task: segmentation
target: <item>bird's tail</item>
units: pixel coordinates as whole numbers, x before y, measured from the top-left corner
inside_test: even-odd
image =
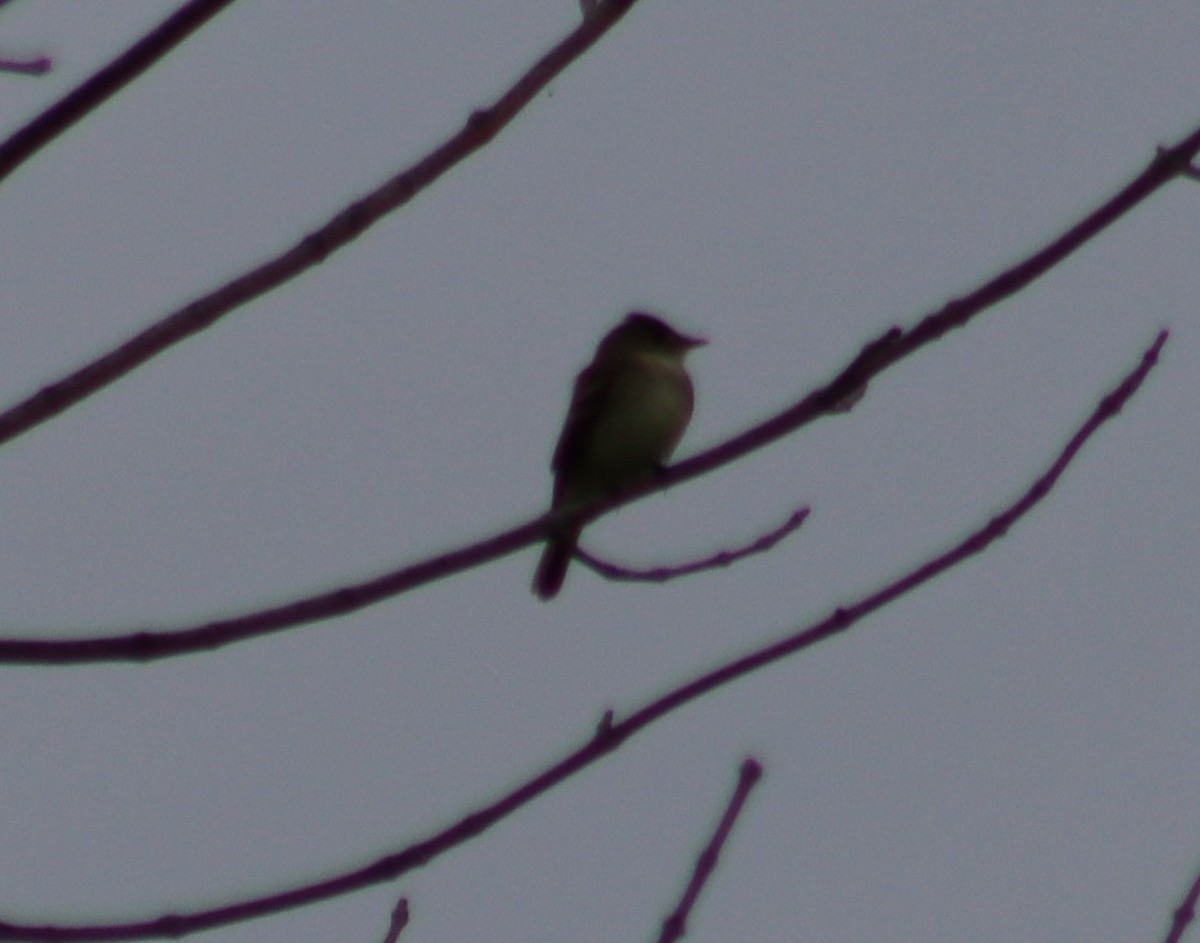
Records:
[[[543,601],[549,600],[556,596],[563,584],[568,566],[574,553],[580,530],[574,530],[569,533],[554,537],[549,540],[544,550],[535,573],[532,590]]]

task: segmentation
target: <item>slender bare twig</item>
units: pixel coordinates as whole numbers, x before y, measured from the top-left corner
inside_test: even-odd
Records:
[[[49,73],[54,65],[50,56],[40,55],[29,59],[21,59],[9,57],[0,57],[0,72],[40,76]]]
[[[581,547],[576,548],[575,556],[585,565],[602,576],[617,581],[644,582],[665,582],[675,578],[713,569],[727,567],[746,557],[763,553],[771,549],[801,526],[810,513],[810,508],[804,507],[792,513],[783,524],[765,533],[742,547],[720,551],[705,558],[683,564],[642,569],[636,569],[611,563],[598,557]]]
[[[841,633],[900,596],[929,581],[998,540],[1048,494],[1092,435],[1124,406],[1153,368],[1168,335],[1164,330],[1143,355],[1140,363],[1102,400],[1045,471],[1017,500],[948,550],[851,605],[838,608],[827,618],[697,677],[640,708],[619,722],[608,711],[587,742],[504,796],[468,815],[456,824],[360,868],[302,886],[209,909],[119,924],[99,924],[68,926],[38,925],[0,921],[0,940],[41,941],[102,941],[178,937],[307,905],[391,881],[467,841],[618,748],[651,725],[703,695]]]
[[[1200,898],[1200,873],[1198,873],[1180,906],[1174,912],[1170,929],[1163,943],[1180,943],[1187,928],[1195,918],[1197,902]]]
[[[391,915],[389,929],[382,943],[396,943],[401,933],[408,923],[410,918],[408,899],[401,897]]]
[[[0,144],[0,182],[6,178],[26,160],[154,65],[235,0],[190,0],[129,48]]]
[[[170,347],[207,328],[238,307],[266,293],[320,263],[397,208],[407,203],[450,169],[490,142],[536,95],[601,38],[632,7],[637,0],[608,0],[589,18],[546,53],[489,107],[471,113],[463,128],[410,167],[333,216],[328,222],[279,254],[164,317],[121,344],[0,413],[0,443],[6,442],[55,416],[127,374]],[[24,155],[27,149],[16,136],[0,148],[0,180],[6,171],[6,150]],[[189,6],[221,7],[232,0],[195,2]],[[17,135],[37,136],[25,129]]]
[[[687,920],[699,896],[719,861],[720,854],[750,793],[761,777],[763,771],[760,763],[751,757],[742,763],[737,785],[728,805],[710,841],[698,857],[692,876],[677,907],[664,921],[658,943],[673,943],[685,936]]]

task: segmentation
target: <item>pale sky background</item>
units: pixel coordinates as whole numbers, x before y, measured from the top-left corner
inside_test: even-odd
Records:
[[[364,863],[450,823],[587,738],[605,707],[622,714],[701,670],[828,612],[945,547],[1021,492],[1163,325],[1174,331],[1161,366],[1129,408],[1090,445],[1050,499],[997,547],[840,638],[691,706],[479,839],[386,888],[197,937],[217,941],[381,940],[395,898],[409,896],[414,918],[402,939],[585,943],[653,938],[750,752],[767,770],[690,925],[693,941],[1155,941],[1200,862],[1200,510],[1196,490],[1200,442],[1200,186],[1177,182],[1021,296],[886,374],[851,415],[824,421],[736,465],[625,510],[588,531],[588,546],[631,564],[681,561],[746,540],[809,502],[811,522],[772,554],[664,587],[615,585],[576,569],[553,605],[529,595],[534,549],[345,618],[207,654],[140,667],[0,668],[0,919],[69,922],[144,918],[276,890]],[[551,490],[548,463],[574,374],[625,309],[647,305],[712,342],[692,359],[699,405],[680,455],[717,442],[811,389],[889,323],[908,323],[1031,251],[1111,193],[1200,120],[1200,7],[1195,0],[877,3],[645,1],[487,149],[323,265],[2,450],[0,457],[0,633],[57,636],[187,624],[354,581],[492,532],[542,510]],[[7,405],[285,246],[453,132],[578,20],[574,0],[357,2],[243,1],[4,183],[0,193],[0,403]],[[0,50],[55,56],[50,77],[0,76],[2,133],[17,128],[177,6],[148,0],[20,0],[0,12]]]

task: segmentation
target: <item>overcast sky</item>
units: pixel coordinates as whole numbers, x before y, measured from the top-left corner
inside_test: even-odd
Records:
[[[443,827],[585,739],[607,707],[621,714],[700,671],[827,613],[958,539],[1022,491],[1164,325],[1174,331],[1160,367],[1131,405],[1090,444],[1055,493],[997,547],[839,638],[690,706],[485,835],[388,887],[205,935],[217,941],[379,940],[400,893],[413,905],[407,940],[604,941],[652,939],[750,753],[767,768],[689,928],[694,941],[1157,940],[1200,862],[1200,509],[1196,489],[1200,441],[1200,186],[1176,182],[1017,298],[885,374],[858,407],[718,472],[621,511],[586,532],[589,548],[630,564],[676,563],[742,542],[810,504],[811,521],[771,554],[663,587],[615,585],[577,567],[551,605],[529,595],[534,549],[345,618],[149,667],[0,668],[0,919],[75,922],[140,918],[223,903],[353,868]],[[646,306],[712,342],[692,359],[698,404],[680,456],[715,443],[808,392],[890,323],[908,324],[1030,252],[1108,196],[1199,121],[1200,6],[1191,0],[724,2],[646,0],[486,149],[332,259],[4,449],[0,461],[0,635],[66,636],[183,625],[338,586],[489,534],[547,506],[550,457],[575,373],[626,309]],[[257,0],[236,4],[175,53],[5,181],[0,191],[1,405],[9,404],[280,249],[447,137],[579,20],[574,0],[344,2]],[[0,76],[0,125],[9,134],[176,7],[174,2],[22,0],[0,11],[0,53],[54,56],[49,77]]]

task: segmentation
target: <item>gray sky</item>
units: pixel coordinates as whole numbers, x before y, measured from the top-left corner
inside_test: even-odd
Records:
[[[999,546],[842,637],[693,705],[478,840],[399,882],[329,904],[207,934],[219,941],[379,940],[397,895],[409,895],[415,917],[403,939],[634,941],[656,933],[749,752],[767,769],[690,927],[694,940],[1155,940],[1200,860],[1200,646],[1197,639],[1200,187],[1175,183],[1021,296],[885,375],[859,407],[717,473],[623,511],[587,531],[590,548],[633,564],[680,561],[741,542],[811,503],[810,523],[771,555],[660,588],[609,584],[578,568],[550,606],[529,595],[533,550],[343,619],[209,654],[142,667],[1,670],[0,918],[39,921],[130,919],[274,890],[363,863],[447,824],[585,738],[608,706],[620,714],[687,677],[846,603],[959,537],[1021,491],[1163,325],[1174,331],[1161,367],[1128,409],[1091,444],[1051,498]],[[1200,9],[1194,2],[692,3],[646,0],[489,147],[333,259],[2,451],[1,633],[63,635],[187,624],[356,580],[520,521],[549,501],[549,460],[572,380],[599,336],[630,306],[649,306],[712,341],[693,361],[699,405],[680,454],[715,443],[808,391],[889,323],[908,323],[1035,248],[1117,188],[1200,119],[1195,91]],[[0,351],[0,401],[6,405],[284,246],[453,132],[577,21],[574,2],[423,3],[263,0],[239,5],[3,184],[0,233],[6,336]],[[0,49],[55,56],[48,78],[0,77],[2,128],[12,131],[175,7],[171,2],[25,0],[0,13]]]

